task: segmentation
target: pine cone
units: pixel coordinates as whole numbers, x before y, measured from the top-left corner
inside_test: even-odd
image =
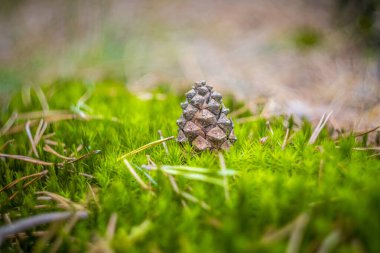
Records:
[[[213,90],[213,86],[206,85],[205,81],[200,82],[196,82],[192,89],[186,93],[186,102],[181,103],[183,113],[177,123],[179,130],[177,141],[183,143],[188,141],[197,151],[212,150],[227,150],[237,140],[233,130],[233,123],[231,119],[227,118],[229,111],[223,104],[221,94]]]

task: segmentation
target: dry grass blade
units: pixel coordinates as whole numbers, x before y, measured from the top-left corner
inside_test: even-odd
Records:
[[[380,125],[377,126],[371,129],[357,132],[355,133],[355,137],[359,137],[370,133],[375,131],[380,128]]]
[[[117,219],[117,213],[112,213],[111,217],[110,218],[107,226],[106,235],[106,240],[110,242],[114,236],[115,231],[116,227]]]
[[[287,127],[286,132],[282,146],[281,145],[282,150],[284,150],[286,146],[288,140],[290,129],[288,128]]]
[[[55,164],[56,163],[48,162],[40,160],[25,156],[20,155],[16,155],[4,154],[0,153],[0,157],[2,157],[12,159],[19,160],[43,166],[54,166]]]
[[[304,230],[310,218],[308,214],[304,213],[297,219],[294,225],[293,230],[290,237],[289,243],[287,249],[286,253],[295,253],[299,252],[299,248],[300,248],[303,236]]]
[[[308,143],[309,145],[314,144],[320,133],[328,121],[331,116],[333,112],[332,110],[329,114],[324,113],[316,127],[311,136]]]
[[[11,235],[19,233],[34,227],[40,225],[52,222],[57,221],[65,220],[71,217],[74,214],[71,212],[54,212],[50,213],[46,213],[22,219],[15,222],[9,225],[4,226],[0,228],[0,246],[6,238]],[[88,217],[88,213],[84,211],[80,211],[75,214],[81,219]]]
[[[82,205],[75,203],[72,201],[58,194],[50,192],[44,191],[39,191],[41,192],[36,192],[36,194],[50,197],[51,199],[55,201],[62,206],[67,210],[83,210],[85,209]]]
[[[71,157],[67,157],[65,156],[60,154],[48,145],[46,143],[45,146],[44,145],[43,150],[56,156],[62,159],[67,160],[73,160],[76,159]]]
[[[38,119],[50,117],[59,114],[70,114],[70,111],[66,110],[51,110],[47,111],[35,111],[23,113],[20,113],[17,117],[17,119],[31,120],[32,119]]]
[[[194,196],[186,192],[182,192],[182,191],[179,193],[180,195],[181,196],[187,200],[197,204],[200,204],[201,207],[206,210],[211,210],[211,207],[203,201],[200,200]]]
[[[55,136],[56,134],[54,131],[53,133],[47,134],[42,137],[42,139],[46,140],[44,139],[50,139],[50,138]]]
[[[25,125],[25,129],[29,140],[31,144],[32,149],[34,154],[37,158],[39,157],[36,147],[36,145],[34,141],[34,139],[30,130],[30,121],[26,121],[28,122]]]
[[[263,116],[248,116],[250,117],[239,118],[234,121],[238,124],[240,124],[247,123],[255,121],[261,118]]]
[[[87,117],[83,117],[77,114],[69,113],[64,113],[60,114],[56,114],[43,117],[43,118],[47,123],[51,123],[68,120],[76,120],[74,119],[82,120],[86,120],[90,119]],[[25,123],[21,123],[21,124],[13,126],[5,133],[3,134],[11,135],[9,134],[14,134],[22,131],[25,127]],[[37,120],[30,120],[30,125],[31,127],[36,125],[40,122]]]
[[[67,236],[74,227],[78,221],[79,219],[77,213],[74,213],[67,223],[64,227],[63,229],[63,233]],[[53,253],[57,252],[61,245],[63,241],[63,240],[62,236],[59,236],[50,247],[49,253]]]
[[[44,170],[44,171],[37,173],[25,176],[17,179],[3,187],[0,191],[0,192],[4,192],[3,191],[8,189],[12,187],[18,183],[24,180],[35,177],[39,177],[47,174],[48,172],[48,170]]]
[[[225,197],[227,202],[230,203],[231,199],[230,198],[229,189],[228,180],[226,175],[224,175],[223,178],[223,184],[225,193]],[[227,170],[226,167],[225,160],[223,154],[219,152],[218,154],[219,156],[220,165],[222,173],[226,171]]]
[[[123,160],[125,158],[136,154],[142,151],[160,144],[167,141],[171,140],[175,138],[176,137],[172,136],[164,139],[158,140],[145,145],[128,153],[123,155],[116,160],[118,161]]]
[[[17,118],[17,115],[19,115],[15,112],[13,112],[11,116],[8,120],[0,130],[0,136],[1,136],[7,133],[11,127],[12,127],[15,122]]]
[[[230,113],[230,117],[237,117],[242,114],[249,110],[249,107],[246,105],[245,105],[240,108]]]
[[[341,238],[341,234],[339,230],[335,230],[326,236],[326,237],[323,241],[320,247],[317,252],[318,253],[325,253],[332,252],[332,251],[334,248],[339,242]]]
[[[93,151],[92,151],[77,158],[73,159],[71,159],[71,160],[64,163],[62,164],[69,164],[77,162],[86,158],[93,155],[98,154],[102,151],[100,150],[95,150]]]
[[[39,145],[38,144],[40,141],[43,135],[46,130],[48,125],[47,122],[43,121],[43,119],[41,119],[40,124],[42,123],[41,127],[38,128],[35,135],[34,141],[35,145]]]
[[[132,166],[127,159],[123,159],[124,163],[130,172],[133,176],[143,189],[147,190],[151,190],[151,189],[141,178],[136,172],[133,168]]]
[[[36,177],[28,182],[25,183],[22,188],[23,190],[36,181],[42,178],[45,175],[40,175],[42,176]],[[4,205],[15,198],[20,192],[21,191],[17,191],[11,195],[5,203],[2,204]]]
[[[374,150],[376,151],[380,150],[380,147],[356,147],[352,148],[353,150],[362,151]]]
[[[167,155],[169,155],[169,151],[167,146],[166,143],[167,142],[162,142],[162,144],[164,148]],[[165,139],[163,135],[161,130],[158,130],[158,133],[160,137],[160,141],[161,140]]]
[[[21,249],[20,242],[21,238],[20,234],[15,234],[16,244],[16,245],[18,252],[23,252],[22,247]],[[12,222],[10,218],[8,213],[7,213],[3,215],[3,219],[8,225],[12,224]]]
[[[7,141],[1,146],[0,147],[0,151],[2,151],[4,149],[10,144],[14,142],[14,139],[12,139]]]
[[[49,111],[49,106],[45,95],[42,90],[38,85],[36,88],[35,86],[35,91],[39,101],[44,112],[45,111]]]

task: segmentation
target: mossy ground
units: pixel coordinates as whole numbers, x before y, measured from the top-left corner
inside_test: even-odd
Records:
[[[86,103],[92,110],[89,114],[103,117],[91,120],[68,120],[49,124],[45,134],[56,133],[51,139],[66,146],[51,146],[62,155],[65,149],[77,157],[93,150],[101,150],[101,153],[63,167],[45,167],[11,159],[0,159],[0,186],[4,186],[20,177],[48,169],[48,174],[24,189],[20,183],[0,194],[1,214],[8,213],[13,221],[36,214],[62,209],[53,205],[37,200],[36,191],[46,191],[56,193],[84,206],[89,212],[89,218],[79,221],[69,234],[58,232],[50,241],[62,238],[61,252],[82,252],[91,248],[89,242],[99,248],[105,236],[107,225],[113,212],[117,214],[116,230],[109,247],[118,252],[283,252],[289,247],[296,246],[297,227],[301,235],[300,252],[315,252],[324,244],[333,248],[331,252],[380,252],[380,164],[378,156],[370,157],[371,151],[358,151],[351,148],[363,146],[363,142],[350,136],[340,138],[337,143],[330,138],[326,129],[322,131],[314,145],[307,145],[313,128],[306,120],[298,128],[293,127],[290,132],[291,139],[284,149],[280,148],[285,137],[284,117],[269,119],[272,134],[264,118],[234,126],[238,140],[229,152],[224,153],[227,168],[235,170],[237,175],[227,177],[230,200],[226,199],[224,187],[204,181],[188,179],[180,175],[174,176],[180,190],[190,194],[206,204],[210,209],[179,196],[174,190],[167,176],[159,171],[147,171],[157,184],[152,183],[137,167],[147,163],[147,154],[158,165],[182,165],[205,168],[215,171],[210,177],[224,180],[216,174],[220,169],[218,154],[206,152],[201,154],[194,153],[189,146],[182,147],[174,141],[167,142],[169,155],[160,144],[128,158],[146,184],[151,184],[152,191],[142,189],[123,162],[117,162],[118,156],[159,139],[158,129],[166,136],[176,135],[177,129],[175,121],[181,114],[179,103],[185,99],[161,85],[149,100],[144,100],[128,92],[124,85],[112,82],[105,82],[90,86],[80,82],[62,81],[44,89],[50,110],[67,109],[75,110],[79,98],[89,89],[93,91]],[[40,102],[32,91],[31,105],[25,106],[20,93],[14,94],[10,106],[4,109],[0,117],[3,126],[14,111],[25,112],[41,110]],[[6,147],[1,153],[28,155],[31,146],[25,131],[0,137],[0,145],[13,138],[13,144]],[[34,250],[47,251],[52,245],[36,246],[39,238],[31,236],[21,241],[21,247],[27,252]],[[36,147],[41,160],[59,162],[63,160],[43,150],[43,141]],[[271,241],[270,235],[275,235],[289,224],[304,219],[282,236]],[[1,246],[2,252],[18,251],[12,240],[8,240]],[[242,105],[227,98],[224,103],[233,110],[238,109]],[[90,186],[96,196],[98,205],[93,200],[89,192]],[[21,192],[11,201],[6,200],[17,191]],[[74,151],[81,143],[85,149],[79,152]],[[40,231],[53,228],[46,226],[35,228]],[[35,209],[40,204],[48,204],[47,208]],[[259,140],[263,137],[269,137],[264,143]],[[90,178],[79,173],[84,173],[94,176]],[[5,225],[3,218],[0,224]]]

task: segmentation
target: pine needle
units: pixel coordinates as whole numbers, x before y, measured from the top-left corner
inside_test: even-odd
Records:
[[[142,151],[160,144],[167,141],[171,140],[175,138],[176,137],[172,136],[164,139],[158,140],[147,144],[141,147],[123,155],[116,160],[119,161],[120,161],[126,158],[127,157],[134,155]]]
[[[314,144],[320,133],[328,121],[331,116],[333,112],[332,110],[331,112],[326,115],[326,113],[324,113],[319,122],[315,128],[310,138],[308,143],[309,145]]]
[[[37,173],[25,176],[17,179],[3,187],[0,191],[0,192],[4,192],[3,191],[8,189],[12,187],[18,183],[22,181],[30,178],[42,176],[47,174],[48,172],[48,170],[44,170],[44,171]]]
[[[140,185],[143,189],[147,190],[151,190],[149,186],[146,184],[136,172],[133,168],[132,166],[127,159],[123,159],[124,163],[132,175]]]
[[[40,225],[56,221],[66,220],[74,214],[71,212],[53,212],[51,213],[47,213],[21,219],[11,224],[4,226],[0,227],[0,246],[8,236],[16,234],[24,231],[34,227]],[[88,213],[84,211],[80,211],[75,214],[81,219],[88,217]]]

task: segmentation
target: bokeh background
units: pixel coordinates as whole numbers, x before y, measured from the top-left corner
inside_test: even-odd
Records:
[[[57,0],[8,1],[0,0],[0,90],[1,106],[5,110],[9,93],[26,86],[49,85],[58,79],[79,79],[91,82],[114,80],[125,82],[128,88],[138,93],[163,83],[179,90],[191,85],[193,81],[204,79],[221,90],[232,94],[238,99],[246,102],[254,113],[258,101],[265,101],[265,115],[288,113],[305,116],[312,120],[319,119],[324,112],[333,110],[335,127],[363,128],[380,124],[379,44],[380,24],[379,4],[377,0],[259,0],[215,1],[133,0],[129,1],[113,0],[106,1],[94,0],[75,1]]]

